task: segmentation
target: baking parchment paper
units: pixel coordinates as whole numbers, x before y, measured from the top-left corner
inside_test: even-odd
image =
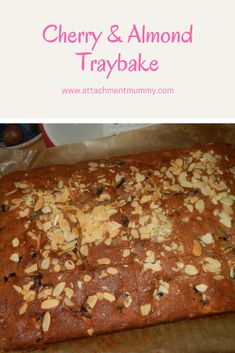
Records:
[[[106,158],[116,155],[124,155],[130,153],[136,153],[165,148],[183,148],[213,142],[223,142],[235,145],[235,124],[189,125],[181,124],[175,125],[163,124],[149,127],[139,130],[128,132],[118,135],[85,142],[51,148],[36,154],[32,151],[0,150],[0,173],[5,174],[18,169],[28,169],[53,164],[71,164],[80,160],[102,158]],[[93,338],[85,338],[62,343],[52,344],[43,352],[48,353],[152,353],[235,353],[235,314],[227,314],[212,317],[180,321],[156,326],[148,328],[132,330],[105,335]]]

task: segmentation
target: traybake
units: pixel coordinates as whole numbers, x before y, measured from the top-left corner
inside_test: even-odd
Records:
[[[210,145],[192,149],[160,151],[103,160],[83,161],[73,165],[53,166],[27,171],[13,172],[0,180],[0,348],[5,350],[43,347],[47,343],[144,326],[186,318],[235,311],[235,234],[234,217],[235,183],[235,148],[224,144]]]

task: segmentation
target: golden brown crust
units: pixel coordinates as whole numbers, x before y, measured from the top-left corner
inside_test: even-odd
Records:
[[[37,169],[27,172],[16,172],[0,179],[0,254],[0,349],[40,347],[47,343],[134,327],[138,327],[185,318],[196,317],[216,313],[235,311],[235,232],[234,217],[235,183],[235,150],[231,145],[218,144],[183,150],[159,151],[104,160],[80,162],[71,166],[54,166]]]

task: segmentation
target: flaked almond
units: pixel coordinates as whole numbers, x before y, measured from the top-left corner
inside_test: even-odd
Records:
[[[26,302],[24,303],[23,304],[20,308],[19,311],[19,315],[21,315],[25,313],[27,309],[28,305]]]
[[[43,230],[46,232],[47,231],[52,227],[52,223],[49,221],[48,221],[44,223],[43,226]]]
[[[51,321],[51,316],[49,311],[47,312],[46,312],[43,318],[42,324],[42,328],[44,332],[47,332],[49,329]]]
[[[141,305],[140,308],[140,309],[142,316],[147,316],[151,311],[151,304],[143,304],[145,305]]]
[[[80,290],[82,289],[83,283],[84,282],[78,281],[77,280],[77,285]]]
[[[198,257],[202,255],[202,247],[201,245],[198,241],[194,241],[193,247],[192,251],[193,255]]]
[[[229,228],[233,227],[232,226],[232,221],[231,223],[232,219],[231,218],[226,212],[222,211],[223,212],[219,213],[220,221],[222,224]]]
[[[69,307],[73,307],[75,305],[69,298],[65,297],[64,300],[65,305]]]
[[[85,282],[90,282],[92,279],[93,278],[89,275],[85,274],[83,280]]]
[[[64,262],[66,263],[64,264],[66,269],[69,270],[73,270],[75,267],[75,265],[73,261],[72,260],[68,260]]]
[[[94,162],[90,162],[88,163],[89,167],[94,168],[96,168],[100,165],[98,163]]]
[[[222,275],[217,275],[213,276],[214,279],[218,281],[220,281],[224,279],[224,276]]]
[[[27,217],[29,214],[30,210],[31,209],[27,208],[26,209],[19,211],[19,216],[22,218]]]
[[[205,244],[208,245],[213,243],[214,242],[213,237],[211,233],[206,233],[206,234],[200,237],[201,241]]]
[[[52,295],[55,297],[59,296],[63,291],[65,287],[66,283],[65,282],[61,282],[57,284],[54,289]]]
[[[201,199],[199,200],[195,203],[195,208],[200,212],[198,213],[203,213],[205,209],[205,204],[203,200]]]
[[[109,262],[111,262],[109,258],[101,258],[97,260],[98,264],[103,265],[107,265],[111,263]]]
[[[235,166],[229,169],[232,174],[235,175]]]
[[[42,197],[40,197],[37,201],[34,207],[34,211],[36,212],[40,210],[43,206],[44,201]]]
[[[41,211],[42,211],[43,214],[46,214],[51,213],[51,208],[50,207],[46,205],[46,206],[43,207]]]
[[[115,297],[113,294],[106,292],[103,293],[103,298],[109,301],[110,302],[114,302],[116,298]]]
[[[74,290],[72,288],[66,287],[65,287],[64,291],[67,298],[70,299],[74,296]]]
[[[89,328],[88,330],[87,328],[87,332],[89,336],[92,336],[94,332],[94,329],[93,328]]]
[[[20,261],[19,258],[19,254],[18,253],[14,253],[10,256],[10,260],[14,262],[19,262]]]
[[[59,220],[59,225],[61,229],[65,232],[67,231],[68,233],[71,229],[70,230],[70,226],[68,222],[65,218],[61,218],[63,219]]]
[[[16,285],[13,285],[13,287],[18,293],[22,294],[22,288]]]
[[[188,276],[193,276],[198,274],[199,272],[195,266],[190,264],[187,264],[184,269],[185,274],[190,275]]]
[[[61,270],[61,266],[58,264],[57,263],[54,267],[54,271],[56,272],[60,272]]]
[[[123,252],[123,256],[124,258],[129,256],[131,252],[130,251],[129,249],[125,249]]]
[[[139,183],[145,180],[145,176],[139,173],[136,173],[135,178],[136,182]]]
[[[134,229],[132,229],[131,232],[132,237],[136,239],[140,238],[139,237],[139,235],[138,230]]]
[[[144,272],[145,271],[149,269],[153,271],[151,272],[158,272],[162,270],[161,263],[160,265],[160,260],[158,260],[154,263],[144,263],[143,268]]]
[[[60,303],[59,300],[53,298],[49,298],[51,299],[48,299],[42,302],[41,304],[41,308],[44,309],[51,309],[57,307],[59,304]]]
[[[166,174],[166,175],[169,179],[173,179],[174,177],[174,176],[171,172],[170,170],[167,170],[165,174]]]
[[[89,250],[87,245],[82,245],[84,246],[81,246],[80,250],[81,254],[87,257],[88,255]]]
[[[132,299],[131,295],[127,292],[124,293],[125,297],[123,301],[123,304],[125,308],[127,308],[131,305],[132,301]]]
[[[37,263],[34,264],[28,267],[23,271],[26,273],[31,273],[37,271],[38,268]]]
[[[229,272],[229,274],[230,278],[235,279],[235,270],[233,266],[231,266]]]
[[[187,208],[189,212],[193,212],[193,205],[189,204],[185,204],[185,205]]]
[[[47,257],[43,259],[41,263],[40,268],[44,270],[48,269],[50,265],[50,259],[51,258]]]
[[[181,159],[177,159],[176,158],[175,163],[177,166],[177,167],[182,168],[183,166],[183,160]]]
[[[206,263],[204,264],[203,265],[203,270],[206,272],[216,273],[220,272],[221,268],[221,262],[220,264],[219,260],[208,257],[205,258]]]
[[[117,274],[118,272],[118,270],[117,269],[113,267],[109,267],[108,269],[107,267],[107,273],[113,275]]]
[[[74,214],[70,213],[68,215],[69,220],[73,223],[77,223],[77,219]]]
[[[58,189],[62,189],[64,185],[62,180],[59,180],[58,185],[57,183]]]
[[[150,201],[152,197],[151,195],[146,195],[142,197],[140,201],[140,204],[144,204]]]
[[[200,283],[202,284],[199,284],[195,286],[196,290],[202,293],[206,291],[208,287],[206,284]]]
[[[14,238],[12,241],[13,248],[14,247],[18,247],[19,245],[19,239],[18,238]]]
[[[87,299],[87,303],[91,308],[95,308],[94,307],[96,304],[98,299],[97,295],[91,295],[93,296],[89,296]]]

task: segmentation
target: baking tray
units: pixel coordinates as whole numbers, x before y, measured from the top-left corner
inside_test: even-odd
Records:
[[[203,144],[215,142],[235,144],[235,125],[231,124],[194,124],[174,124],[170,125],[161,124],[109,137],[62,146],[56,147],[37,153],[30,150],[26,151],[0,151],[0,173],[5,174],[18,169],[26,169],[53,164],[68,164],[87,159],[106,158],[116,155],[124,155],[130,153],[136,153],[165,148],[183,148]],[[180,321],[147,328],[126,331],[90,338],[85,338],[61,343],[51,344],[43,352],[48,353],[135,353],[235,353],[235,314],[230,314]],[[37,353],[42,352],[38,349]]]

